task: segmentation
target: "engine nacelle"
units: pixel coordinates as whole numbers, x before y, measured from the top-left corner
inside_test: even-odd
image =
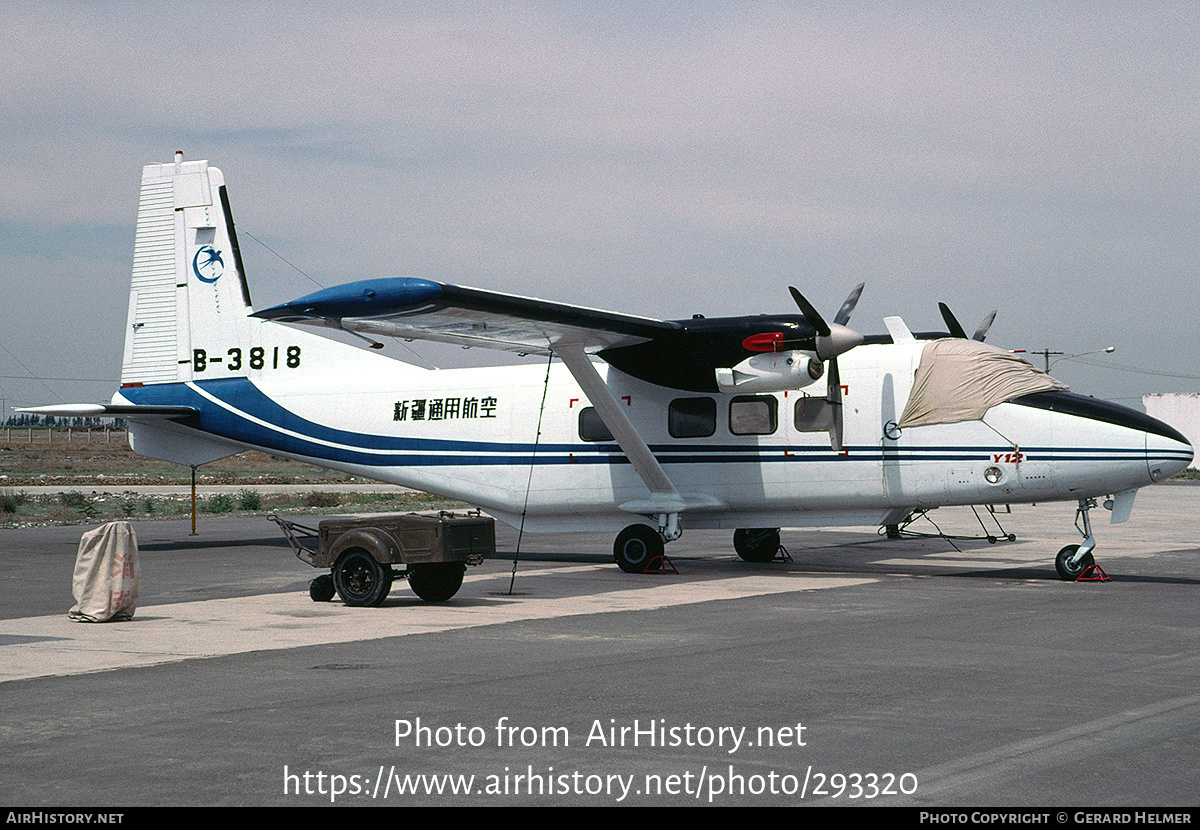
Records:
[[[797,350],[757,354],[730,368],[715,368],[716,383],[722,392],[771,392],[803,388],[822,377],[825,365],[811,353]]]

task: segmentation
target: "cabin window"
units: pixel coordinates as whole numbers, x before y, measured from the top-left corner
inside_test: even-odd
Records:
[[[771,434],[775,432],[777,427],[777,400],[772,396],[748,396],[735,396],[730,403],[729,418],[731,432],[738,435]]]
[[[711,437],[716,431],[716,403],[714,399],[705,397],[675,399],[671,403],[668,410],[669,422],[669,434],[674,438]]]
[[[824,432],[829,430],[833,421],[833,407],[826,398],[804,395],[796,400],[794,408],[794,421],[795,429],[800,432]]]
[[[586,407],[579,412],[579,435],[582,440],[592,442],[599,442],[614,441],[613,437],[594,407]]]

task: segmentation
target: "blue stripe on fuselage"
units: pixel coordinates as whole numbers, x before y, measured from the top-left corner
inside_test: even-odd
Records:
[[[224,379],[123,388],[122,395],[135,404],[189,406],[200,414],[177,421],[200,431],[271,451],[366,466],[457,466],[555,464],[628,464],[619,446],[612,442],[532,443],[420,438],[363,433],[336,428],[303,418],[279,404],[246,378]],[[686,442],[650,445],[663,464],[829,462],[885,462],[981,461],[1010,447],[970,446],[881,447],[877,445],[851,446],[845,454],[835,453],[827,446],[790,446],[782,444],[713,444],[695,438]],[[1144,450],[1111,448],[1031,447],[1022,449],[1028,459],[1042,461],[1109,461],[1145,458]]]

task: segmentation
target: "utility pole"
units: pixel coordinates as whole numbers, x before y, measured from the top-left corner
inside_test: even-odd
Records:
[[[1066,353],[1044,349],[1044,350],[1036,351],[1016,350],[1017,353],[1025,353],[1042,355],[1044,359],[1044,371],[1048,374],[1050,365],[1050,355],[1063,355]]]
[[[1068,359],[1104,353],[1110,354],[1115,351],[1115,346],[1109,346],[1102,349],[1076,354],[1072,354],[1046,349],[1029,352],[1022,350],[1015,350],[1019,353],[1026,352],[1024,353],[1035,354],[1043,356],[1044,362],[1044,371],[1048,374],[1053,363]],[[1053,355],[1062,356],[1053,361],[1049,358]]]

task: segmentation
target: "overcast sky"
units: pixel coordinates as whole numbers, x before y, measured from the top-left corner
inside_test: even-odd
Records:
[[[948,302],[970,332],[994,308],[1000,312],[988,341],[1007,348],[1081,353],[1116,345],[1116,354],[1059,362],[1053,373],[1077,391],[1136,404],[1144,392],[1200,391],[1197,283],[1200,238],[1200,4],[1117,3],[547,3],[302,6],[186,2],[5,4],[0,9],[3,146],[0,198],[0,390],[6,406],[108,400],[119,376],[141,165],[172,160],[176,148],[224,169],[258,308],[353,279],[410,275],[657,317],[795,312],[786,287],[794,284],[831,317],[856,282],[868,284],[851,324],[865,333],[884,332],[882,317],[899,313],[914,330],[943,328],[936,302]]]

